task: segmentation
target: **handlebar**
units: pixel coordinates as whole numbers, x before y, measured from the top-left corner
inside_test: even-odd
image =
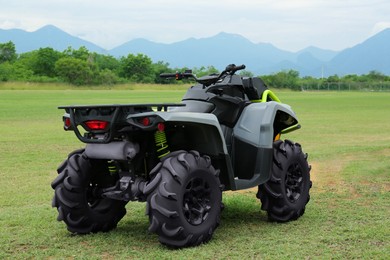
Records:
[[[175,73],[164,73],[160,74],[160,77],[163,78],[175,78],[176,80],[180,80],[184,78],[187,78],[194,77],[196,80],[196,76],[195,78],[194,76],[191,72],[187,72],[181,73],[182,72],[177,72]]]
[[[168,73],[164,73],[160,74],[161,79],[162,78],[175,78],[176,80],[180,80],[184,78],[194,78],[197,82],[202,84],[208,86],[216,82],[225,76],[229,75],[233,75],[236,71],[245,69],[246,67],[244,64],[237,66],[234,64],[230,64],[219,75],[211,75],[198,78],[192,72],[187,70],[184,72]]]
[[[241,70],[246,68],[246,66],[244,64],[237,66],[235,64],[232,64],[228,65],[225,69],[220,75],[222,75],[226,73],[231,74],[229,75],[233,75],[236,71]]]
[[[161,73],[160,76],[162,78],[172,78],[176,77],[176,73]]]

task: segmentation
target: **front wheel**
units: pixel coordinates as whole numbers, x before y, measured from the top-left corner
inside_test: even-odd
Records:
[[[274,151],[273,166],[271,172],[271,177],[269,181],[259,186],[257,196],[261,201],[263,210],[267,211],[269,220],[280,222],[285,222],[297,219],[304,214],[306,205],[310,198],[309,191],[312,185],[310,178],[310,167],[307,161],[307,155],[303,153],[300,145],[287,140],[283,141],[278,141],[274,143]]]
[[[222,205],[222,187],[218,175],[219,171],[215,170],[211,164],[210,158],[206,156],[202,157],[198,152],[192,151],[190,152],[176,152],[162,162],[153,172],[156,172],[154,179],[144,190],[148,193],[147,206],[147,213],[149,216],[150,224],[149,231],[157,233],[162,244],[178,248],[179,247],[195,246],[210,240],[214,231],[219,224]]]

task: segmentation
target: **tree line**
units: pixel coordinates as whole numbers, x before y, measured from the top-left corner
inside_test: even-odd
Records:
[[[151,83],[164,84],[173,82],[160,78],[159,75],[164,72],[174,72],[178,70],[191,69],[198,77],[219,72],[214,66],[203,66],[199,68],[171,68],[169,63],[163,61],[153,62],[151,58],[143,54],[131,54],[118,58],[105,54],[99,54],[95,52],[90,52],[85,46],[74,50],[71,46],[61,52],[48,47],[17,55],[14,43],[10,41],[5,43],[0,43],[0,81],[54,82],[64,82],[76,85],[111,85],[130,82],[141,83]],[[353,89],[360,84],[376,84],[390,91],[390,77],[379,72],[372,71],[364,75],[348,75],[341,77],[334,75],[326,78],[300,77],[299,72],[294,70],[286,70],[268,75],[260,76],[270,88],[286,88],[295,90],[316,89],[320,90],[327,89],[343,90],[347,88]],[[239,73],[244,76],[254,76],[252,72],[244,70]]]

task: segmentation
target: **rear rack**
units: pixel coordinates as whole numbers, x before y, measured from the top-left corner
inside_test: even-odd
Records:
[[[100,105],[79,105],[63,106],[59,106],[58,109],[74,109],[81,108],[85,109],[90,108],[127,108],[131,107],[138,108],[157,108],[157,111],[167,111],[168,106],[169,107],[178,107],[185,106],[185,104],[177,103],[168,103],[156,104],[153,103],[149,104],[112,104],[104,105],[106,104]]]
[[[164,103],[162,104],[124,104],[102,105],[83,105],[59,106],[58,109],[65,109],[65,112],[69,115],[65,115],[63,119],[65,123],[66,118],[69,118],[70,122],[70,127],[75,133],[79,140],[86,143],[109,143],[113,138],[116,130],[118,126],[125,125],[127,116],[130,114],[134,114],[146,112],[159,111],[167,112],[169,107],[180,107],[185,106],[185,104],[169,103]],[[82,126],[86,129],[84,121],[85,122],[89,120],[101,120],[109,123],[105,130],[98,131],[97,133],[101,134],[102,138],[97,139],[92,137],[88,131],[83,135],[79,132],[78,126]]]

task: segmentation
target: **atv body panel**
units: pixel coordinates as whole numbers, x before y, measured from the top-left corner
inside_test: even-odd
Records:
[[[251,78],[234,75],[237,70],[245,69],[245,65],[237,66],[230,64],[219,74],[198,78],[190,72],[159,75],[179,79],[192,77],[199,83],[189,88],[180,103],[152,104],[89,105],[61,106],[65,111],[63,118],[65,130],[74,132],[78,139],[86,144],[85,148],[72,153],[57,170],[59,174],[52,184],[55,193],[52,205],[59,210],[59,219],[66,223],[69,231],[82,234],[113,229],[126,212],[125,204],[130,201],[145,201],[150,224],[149,231],[156,233],[161,243],[174,247],[194,246],[209,241],[220,220],[220,214],[223,207],[222,191],[259,187],[257,195],[271,220],[282,222],[295,219],[301,216],[309,199],[310,179],[310,169],[307,159],[299,144],[280,140],[280,135],[301,128],[292,107],[282,103],[260,78]]]
[[[260,78],[243,78],[237,75],[233,75],[207,87],[202,84],[197,84],[189,88],[180,104],[139,104],[117,105],[75,106],[60,107],[66,110],[64,121],[70,121],[69,130],[74,130],[77,137],[83,142],[87,143],[86,152],[89,157],[98,159],[123,160],[132,160],[140,150],[140,145],[136,139],[124,140],[121,136],[130,134],[135,131],[151,132],[156,131],[158,123],[164,123],[167,141],[170,150],[195,150],[202,154],[206,154],[211,157],[216,168],[221,169],[220,178],[226,190],[236,190],[254,187],[266,182],[270,177],[270,171],[272,163],[273,143],[277,135],[286,129],[293,130],[299,127],[295,114],[289,105],[283,104],[275,96],[271,95]],[[89,132],[86,123],[90,120],[107,122],[107,127],[101,130]],[[88,131],[82,135],[79,130],[80,126]],[[143,121],[146,117],[151,122],[145,126]]]
[[[244,108],[238,121],[232,129],[231,142],[231,154],[235,177],[235,187],[232,189],[243,189],[253,187],[265,182],[270,178],[270,168],[272,164],[273,152],[273,144],[276,134],[280,132],[280,124],[289,125],[297,122],[294,112],[286,105],[272,101],[264,103],[252,103]],[[285,115],[284,119],[279,115]],[[288,122],[281,120],[291,120]]]

